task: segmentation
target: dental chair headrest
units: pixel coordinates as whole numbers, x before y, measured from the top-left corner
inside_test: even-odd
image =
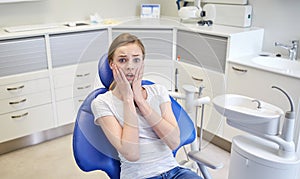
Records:
[[[109,89],[109,87],[113,81],[114,80],[111,68],[110,67],[108,61],[108,55],[106,54],[104,54],[100,59],[98,63],[98,74],[100,79],[102,83],[105,87],[105,88]]]

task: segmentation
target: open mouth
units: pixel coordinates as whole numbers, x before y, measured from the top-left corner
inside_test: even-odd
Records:
[[[126,77],[128,80],[132,80],[134,77],[134,75],[132,74],[127,74]]]

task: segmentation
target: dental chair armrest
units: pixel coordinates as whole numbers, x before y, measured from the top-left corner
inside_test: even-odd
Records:
[[[209,157],[208,157],[199,151],[190,151],[188,154],[189,158],[201,165],[203,165],[212,169],[219,169],[223,167],[223,163],[217,161]]]
[[[177,92],[175,92],[171,91],[170,93],[169,91],[169,95],[176,99],[185,99],[185,94]]]
[[[197,106],[201,106],[203,104],[209,104],[211,100],[209,96],[205,96],[205,97],[198,98],[194,101],[194,105]]]

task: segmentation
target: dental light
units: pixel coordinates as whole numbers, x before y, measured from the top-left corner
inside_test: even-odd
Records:
[[[201,5],[201,0],[195,0],[194,2],[194,6],[185,6],[180,8],[178,12],[178,14],[180,18],[181,21],[199,21],[203,17],[203,13],[200,3]]]

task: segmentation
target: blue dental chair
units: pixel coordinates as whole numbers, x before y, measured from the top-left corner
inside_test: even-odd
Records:
[[[107,91],[113,79],[113,75],[108,63],[107,56],[106,54],[99,60],[98,67],[99,76],[104,87],[95,90],[88,95],[78,111],[73,134],[73,154],[76,162],[80,169],[84,171],[102,170],[112,179],[120,179],[120,163],[117,152],[108,140],[100,127],[94,124],[94,117],[91,110],[91,103],[98,95]],[[174,157],[179,148],[194,141],[196,137],[196,133],[193,122],[188,115],[178,103],[171,97],[172,108],[180,129],[180,136],[181,142],[179,147],[173,151]],[[194,160],[197,160],[197,155],[195,152],[188,155]],[[196,163],[204,169],[206,165],[199,161]],[[145,85],[154,84],[149,81],[141,81]]]

